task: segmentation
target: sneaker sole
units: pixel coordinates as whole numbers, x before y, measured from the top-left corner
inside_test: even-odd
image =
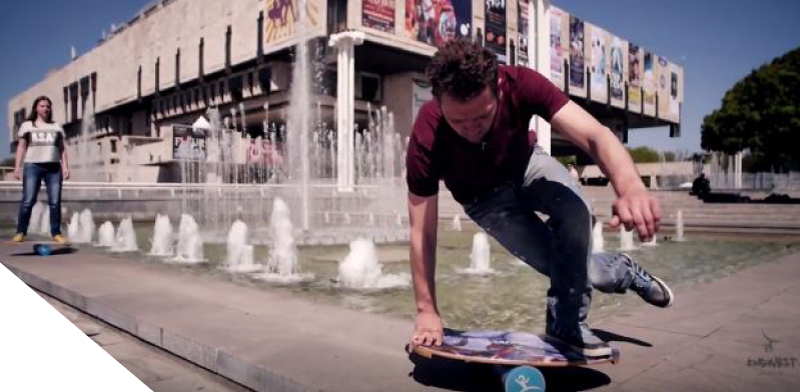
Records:
[[[663,305],[664,308],[671,307],[674,303],[675,297],[672,291],[666,283],[657,277],[651,275],[653,279],[657,281],[661,287],[665,289],[668,293],[669,299],[668,303],[664,306]]]
[[[571,350],[586,357],[590,357],[594,358],[601,357],[608,357],[613,355],[613,350],[610,346],[595,348],[587,348],[573,345],[568,342],[556,337],[551,335],[547,335],[548,338],[562,345],[566,346]]]

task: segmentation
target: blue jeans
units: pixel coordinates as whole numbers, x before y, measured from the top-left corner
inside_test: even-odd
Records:
[[[531,155],[524,177],[517,182],[507,182],[464,206],[466,214],[514,255],[538,271],[550,278],[551,286],[547,293],[547,330],[573,327],[586,320],[591,303],[592,287],[607,293],[624,293],[633,281],[633,273],[619,254],[605,253],[591,254],[593,215],[579,187],[562,164],[537,147]],[[549,218],[544,222],[534,211],[546,214]]]
[[[48,197],[50,225],[51,235],[61,234],[61,200],[62,178],[62,169],[60,163],[55,162],[53,163],[25,163],[23,167],[23,191],[16,232],[19,233],[27,234],[28,227],[31,215],[32,209],[37,200],[37,195],[40,189],[42,181],[44,180]]]

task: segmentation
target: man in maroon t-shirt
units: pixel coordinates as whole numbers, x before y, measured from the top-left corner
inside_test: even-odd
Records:
[[[412,345],[441,344],[443,323],[437,307],[435,291],[435,263],[439,181],[444,180],[446,186],[472,219],[513,254],[540,272],[550,277],[551,286],[547,294],[547,334],[591,356],[609,355],[611,351],[608,345],[593,334],[586,324],[593,288],[610,293],[623,293],[630,289],[655,306],[666,307],[674,302],[674,295],[665,283],[647,272],[627,255],[606,253],[591,254],[591,232],[593,217],[579,187],[564,167],[535,144],[535,133],[528,133],[530,119],[536,114],[550,122],[556,130],[595,159],[611,181],[618,196],[613,209],[612,227],[623,225],[629,230],[635,227],[641,240],[648,241],[656,234],[661,214],[658,202],[646,190],[629,155],[613,133],[568,98],[543,76],[527,68],[498,66],[494,55],[477,44],[464,40],[454,40],[438,51],[427,70],[435,98],[422,106],[415,122],[406,157],[411,242],[410,257],[417,309]],[[549,216],[545,223],[536,214],[536,210]]]

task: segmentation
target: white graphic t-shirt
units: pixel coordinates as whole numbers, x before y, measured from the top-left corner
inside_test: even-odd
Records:
[[[26,121],[19,128],[18,136],[27,140],[28,145],[26,154],[24,158],[24,163],[35,163],[60,162],[61,158],[59,147],[60,140],[64,140],[65,135],[61,126],[56,123],[42,125],[34,127],[32,121]]]

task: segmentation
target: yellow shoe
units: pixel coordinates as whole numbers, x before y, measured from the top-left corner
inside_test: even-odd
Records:
[[[57,234],[53,236],[53,242],[59,243],[62,244],[67,243],[67,240],[61,234]]]
[[[24,242],[24,237],[26,236],[22,233],[16,233],[13,237],[11,241],[14,242]]]

